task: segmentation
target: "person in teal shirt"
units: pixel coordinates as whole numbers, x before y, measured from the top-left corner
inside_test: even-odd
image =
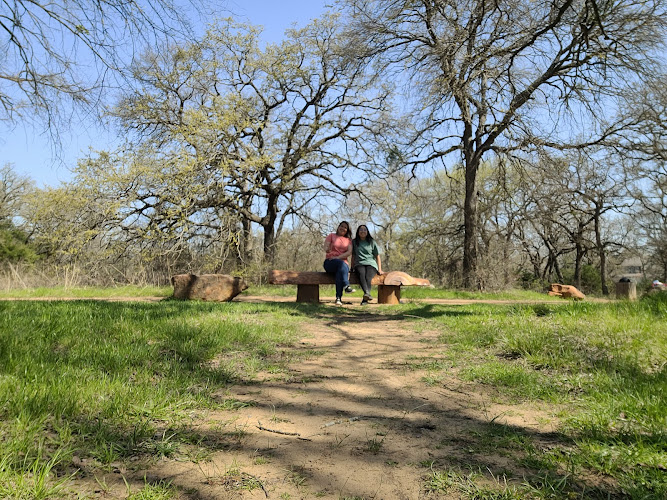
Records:
[[[364,294],[361,304],[364,305],[372,300],[371,291],[371,281],[376,274],[383,275],[381,261],[378,247],[375,241],[370,234],[366,225],[360,225],[357,229],[355,238],[352,245],[352,266],[358,274],[360,284]]]

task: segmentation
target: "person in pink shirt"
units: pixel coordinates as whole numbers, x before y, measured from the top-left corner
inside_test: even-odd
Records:
[[[336,289],[336,305],[342,305],[342,299],[343,291],[350,293],[356,291],[349,286],[349,269],[348,258],[352,252],[352,233],[348,221],[341,221],[335,233],[330,233],[326,238],[324,244],[324,249],[326,256],[323,266],[326,272],[335,275]]]

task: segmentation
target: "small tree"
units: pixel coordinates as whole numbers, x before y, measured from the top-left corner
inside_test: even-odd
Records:
[[[25,260],[31,261],[36,259],[36,254],[29,242],[29,235],[25,230],[17,226],[17,221],[26,198],[33,188],[33,184],[30,178],[16,174],[11,165],[7,164],[0,168],[0,262],[11,262]]]

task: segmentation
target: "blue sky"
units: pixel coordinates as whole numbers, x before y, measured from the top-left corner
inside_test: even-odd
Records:
[[[68,167],[74,165],[77,159],[85,155],[89,148],[100,149],[113,142],[113,136],[95,128],[91,128],[89,124],[83,124],[68,131],[61,131],[63,148],[63,161],[57,161],[53,156],[53,150],[46,136],[41,136],[38,129],[18,123],[13,130],[5,124],[0,123],[0,166],[10,163],[18,173],[26,175],[34,179],[39,187],[54,186],[71,178]],[[264,40],[268,42],[279,41],[285,30],[295,24],[300,27],[321,15],[333,0],[229,0],[223,3],[226,10],[219,13],[221,17],[228,16],[230,12],[240,20],[246,20],[254,24],[264,26]]]

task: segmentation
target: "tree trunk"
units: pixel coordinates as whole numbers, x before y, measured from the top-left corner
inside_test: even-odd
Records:
[[[478,201],[476,185],[477,167],[478,162],[467,160],[465,170],[465,189],[464,212],[464,237],[463,260],[463,286],[467,289],[474,289],[476,285],[477,257],[477,201]]]
[[[598,250],[600,262],[600,273],[602,292],[605,296],[609,295],[609,290],[606,283],[606,256],[604,247],[601,236],[600,219],[601,214],[600,211],[600,207],[596,206],[594,221],[595,232],[596,240],[596,245]]]
[[[251,239],[252,235],[251,228],[251,224],[250,220],[244,218],[242,221],[242,225],[241,240],[239,243],[240,249],[240,257],[242,261],[242,266],[247,266],[251,263],[252,253]]]
[[[581,265],[584,255],[583,249],[581,244],[578,241],[575,245],[576,250],[575,257],[575,261],[574,280],[576,288],[581,289],[581,283],[582,265]]]
[[[561,270],[558,263],[558,256],[554,254],[554,268],[559,282],[562,283],[564,280]]]
[[[264,226],[263,250],[265,262],[268,264],[273,264],[275,260],[276,247],[275,246],[275,236],[273,224],[269,225],[268,224]]]
[[[276,235],[275,226],[278,214],[277,199],[271,199],[270,197],[266,214],[262,220],[262,224],[264,232],[263,245],[264,259],[267,264],[271,265],[275,262],[276,246]]]

